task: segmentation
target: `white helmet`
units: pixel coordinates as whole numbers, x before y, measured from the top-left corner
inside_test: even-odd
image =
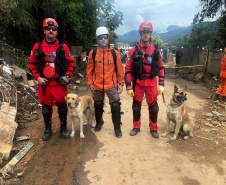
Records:
[[[109,32],[107,28],[105,27],[98,27],[96,30],[96,37],[100,35],[106,34],[109,35]]]

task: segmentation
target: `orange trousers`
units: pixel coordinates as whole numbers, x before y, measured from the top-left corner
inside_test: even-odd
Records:
[[[222,95],[221,94],[224,96],[226,96],[226,78],[221,78],[221,83],[217,91],[216,90],[216,94]]]

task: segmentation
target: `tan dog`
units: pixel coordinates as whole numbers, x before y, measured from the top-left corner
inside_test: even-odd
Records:
[[[92,127],[95,127],[95,123],[94,108],[94,103],[93,99],[89,96],[85,95],[85,96],[78,97],[76,94],[70,93],[71,94],[67,94],[67,95],[65,98],[67,105],[68,109],[68,113],[72,126],[71,138],[72,137],[74,137],[75,119],[75,118],[79,118],[80,124],[80,138],[84,138],[85,137],[83,131],[83,125],[85,125],[90,122],[92,122]],[[87,117],[87,123],[83,123],[83,117],[85,113]],[[91,114],[89,116],[86,111],[87,110],[89,109]]]
[[[174,89],[174,93],[172,96],[171,102],[170,103],[167,108],[166,112],[167,116],[166,123],[167,121],[167,131],[163,134],[160,136],[165,137],[166,137],[168,133],[170,122],[171,121],[175,124],[175,128],[173,137],[169,140],[176,140],[178,133],[179,133],[184,136],[184,139],[188,139],[189,137],[193,137],[193,131],[197,130],[200,127],[195,127],[193,123],[190,121],[188,114],[186,110],[185,103],[183,103],[187,100],[186,93],[186,85],[183,91],[179,92],[177,87],[175,84]]]

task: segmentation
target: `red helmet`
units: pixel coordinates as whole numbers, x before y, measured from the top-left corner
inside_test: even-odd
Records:
[[[56,19],[50,18],[46,18],[43,22],[43,28],[44,28],[48,26],[53,26],[58,27],[58,25],[56,21],[54,20]]]
[[[152,24],[149,22],[143,22],[140,24],[139,31],[140,32],[146,30],[152,32],[153,30]]]

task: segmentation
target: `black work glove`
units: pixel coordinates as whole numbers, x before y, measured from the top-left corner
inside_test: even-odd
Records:
[[[62,76],[59,80],[59,83],[63,85],[68,85],[69,83],[69,76],[68,75],[64,75],[66,76]]]

